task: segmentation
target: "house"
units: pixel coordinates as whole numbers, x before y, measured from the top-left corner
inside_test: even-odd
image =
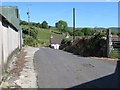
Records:
[[[51,34],[50,39],[50,47],[55,49],[59,49],[59,47],[63,38],[62,36],[52,36]]]
[[[113,48],[118,48],[116,49],[120,48],[120,37],[117,35],[112,35],[112,39],[111,37],[112,41],[112,44]]]
[[[14,55],[15,54],[22,48],[23,43],[22,34],[22,30],[19,24],[20,24],[20,20],[19,11],[17,7],[15,6],[0,6],[0,80],[1,82],[4,73],[7,69],[8,64],[12,59],[12,58]]]

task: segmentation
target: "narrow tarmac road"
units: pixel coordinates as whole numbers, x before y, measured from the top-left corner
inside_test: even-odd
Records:
[[[118,73],[115,71],[119,70],[117,68],[116,70],[117,64],[113,63],[110,63],[102,61],[92,60],[93,59],[77,56],[60,50],[56,50],[44,47],[42,47],[35,53],[34,58],[34,60],[35,70],[37,74],[37,80],[39,89],[40,88],[73,88],[77,87],[82,88],[109,88],[118,87]]]

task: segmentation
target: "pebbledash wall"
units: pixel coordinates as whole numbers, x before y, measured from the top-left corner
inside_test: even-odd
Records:
[[[14,55],[15,54],[22,48],[23,41],[22,36],[22,31],[20,25],[20,19],[18,11],[18,8],[17,7],[9,6],[0,6],[0,81],[1,81],[5,71],[7,68],[8,63],[12,60],[12,58]]]

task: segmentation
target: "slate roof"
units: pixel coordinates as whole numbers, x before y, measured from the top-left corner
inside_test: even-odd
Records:
[[[117,35],[112,35],[112,41],[115,42],[120,42],[120,37]]]
[[[50,39],[50,43],[53,44],[61,44],[61,42],[63,38],[62,36],[51,36]]]
[[[11,24],[18,30],[22,29],[21,28],[19,24],[20,24],[20,20],[19,13],[17,6],[0,6],[0,14]]]

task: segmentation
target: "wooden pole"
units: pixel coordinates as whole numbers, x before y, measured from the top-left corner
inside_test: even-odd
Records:
[[[75,28],[75,8],[73,8],[73,41],[75,38],[75,34],[74,36]]]
[[[29,26],[28,31],[28,35],[30,35],[30,15],[29,8],[29,4],[28,6],[28,13],[27,11],[28,19],[28,28]]]

